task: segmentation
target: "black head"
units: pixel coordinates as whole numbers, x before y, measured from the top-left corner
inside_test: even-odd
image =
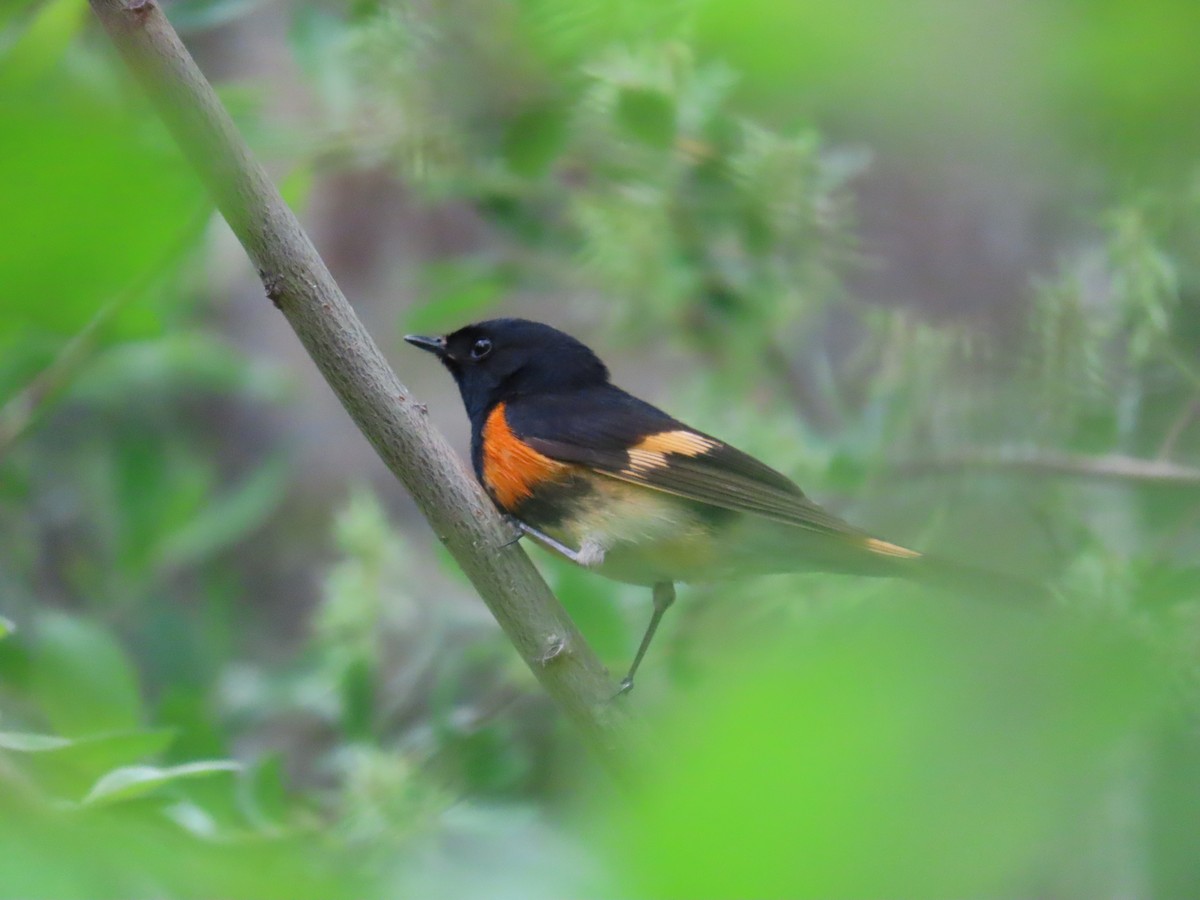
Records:
[[[589,348],[574,338],[547,325],[523,319],[503,318],[469,325],[443,337],[406,336],[405,340],[438,356],[456,380],[469,415],[479,417],[497,402],[531,394],[549,393],[607,384],[608,370]]]

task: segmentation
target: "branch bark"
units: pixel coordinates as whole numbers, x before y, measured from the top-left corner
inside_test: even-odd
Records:
[[[968,449],[958,453],[928,460],[901,462],[888,466],[892,473],[903,475],[916,476],[980,469],[1021,472],[1036,475],[1108,479],[1181,486],[1200,486],[1200,468],[1180,464],[1161,459],[1149,460],[1117,454],[1094,456],[1054,452],[994,449]]]
[[[93,10],[178,143],[211,192],[218,207],[258,269],[267,294],[287,320],[355,423],[411,494],[439,538],[452,553],[530,669],[607,767],[620,773],[628,717],[611,699],[615,690],[603,666],[546,585],[483,492],[389,366],[333,280],[301,226],[243,140],[222,104],[154,0],[89,0]],[[131,164],[131,188],[136,189],[136,164]]]

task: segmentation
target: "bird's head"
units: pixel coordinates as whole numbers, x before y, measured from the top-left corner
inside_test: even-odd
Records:
[[[524,395],[559,392],[607,384],[609,376],[607,368],[585,344],[551,326],[523,319],[501,318],[469,325],[442,337],[406,336],[406,341],[437,356],[451,373],[458,385],[469,416],[481,415],[497,403]]]

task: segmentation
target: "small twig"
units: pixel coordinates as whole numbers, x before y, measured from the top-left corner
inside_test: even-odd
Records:
[[[105,304],[79,332],[67,341],[53,360],[32,379],[25,387],[9,399],[0,410],[0,460],[2,460],[33,423],[39,411],[51,402],[68,387],[84,363],[90,358],[96,343],[96,335],[124,304],[127,294]]]
[[[224,107],[154,0],[90,0],[91,6],[186,156],[205,182],[225,218],[258,269],[268,296],[288,321],[339,400],[390,469],[404,483],[435,532],[451,552],[535,676],[605,764],[624,776],[626,717],[620,707],[608,702],[614,690],[603,666],[519,546],[504,546],[511,532],[444,438],[432,428],[421,406],[398,379],[335,283],[298,221],[248,147]],[[549,639],[562,639],[564,650],[550,666],[541,664]]]
[[[1157,455],[1158,460],[1164,460],[1171,456],[1180,438],[1200,413],[1200,395],[1192,398],[1190,402],[1185,405],[1173,421],[1167,432]]]
[[[82,328],[61,347],[54,359],[21,390],[9,399],[0,410],[0,462],[25,434],[43,411],[68,389],[99,348],[98,335],[114,318],[133,302],[147,293],[166,265],[186,248],[186,240],[182,239],[168,248],[162,258],[135,281],[103,305]],[[211,208],[204,204],[194,223],[197,230],[211,214]]]
[[[1092,456],[1033,450],[975,448],[929,460],[904,461],[888,466],[891,471],[899,475],[922,476],[968,470],[987,469],[1005,472],[1020,472],[1034,475],[1126,480],[1147,483],[1200,486],[1200,468],[1162,460],[1149,460],[1116,454]]]
[[[0,410],[0,461],[6,456],[34,422],[39,413],[69,387],[85,364],[91,359],[97,346],[97,335],[140,291],[130,288],[101,307],[82,329],[65,343],[53,360],[43,369],[21,390],[9,399]]]

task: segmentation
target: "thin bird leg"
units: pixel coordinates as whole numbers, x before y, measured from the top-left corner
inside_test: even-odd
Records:
[[[653,588],[653,613],[630,668],[625,678],[621,681],[618,696],[629,692],[633,686],[635,674],[647,651],[664,614],[674,602],[676,595],[673,583],[668,581],[655,584]]]
[[[511,516],[510,521],[524,534],[528,534],[551,549],[555,550],[570,560],[582,566],[589,567],[595,564],[594,556],[570,548],[523,521]]]

